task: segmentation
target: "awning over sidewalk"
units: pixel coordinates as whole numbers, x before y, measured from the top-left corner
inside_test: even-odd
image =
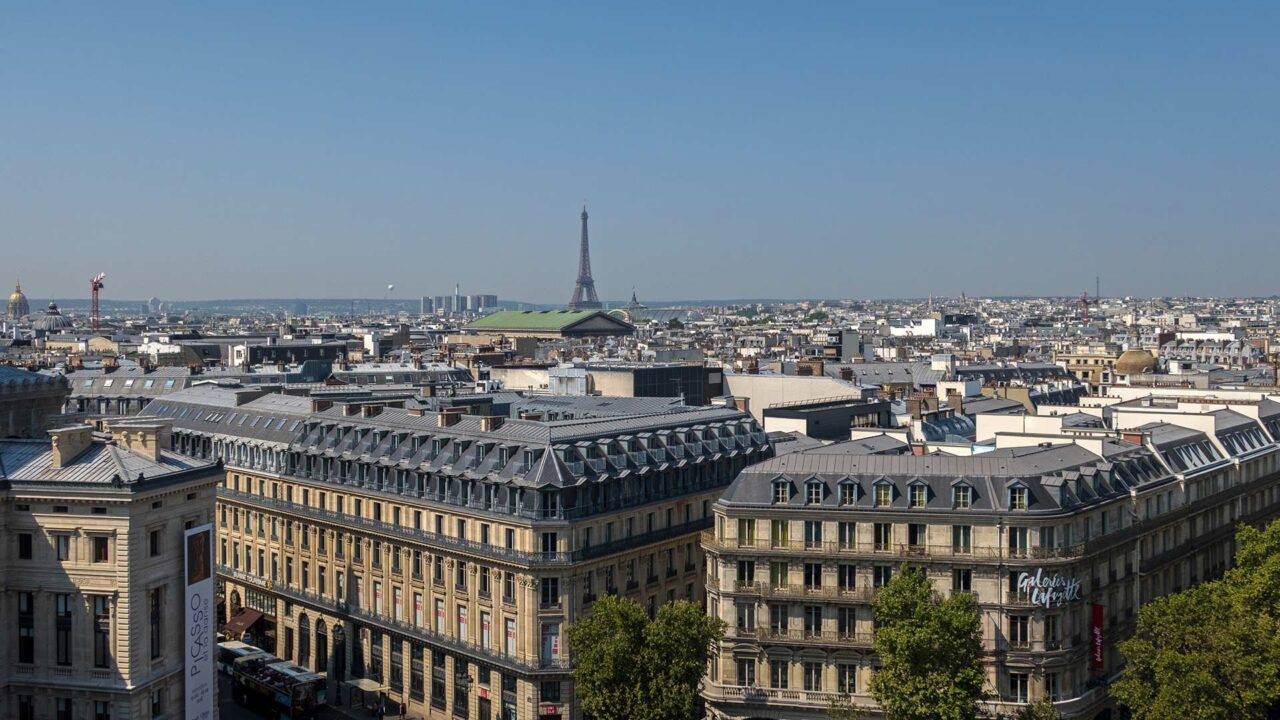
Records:
[[[255,623],[264,616],[262,612],[250,608],[242,608],[240,612],[230,620],[226,624],[224,632],[227,637],[232,640],[239,640],[244,633]]]
[[[356,678],[347,680],[342,683],[346,687],[364,692],[379,692],[387,689],[387,685],[368,678]]]

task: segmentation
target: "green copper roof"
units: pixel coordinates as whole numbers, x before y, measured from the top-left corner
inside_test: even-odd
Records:
[[[556,311],[499,311],[476,320],[465,327],[469,329],[516,330],[538,330],[557,331],[595,315],[600,311],[578,311],[558,310]]]

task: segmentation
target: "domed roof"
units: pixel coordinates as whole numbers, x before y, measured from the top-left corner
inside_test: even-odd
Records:
[[[1117,359],[1114,369],[1117,374],[1130,375],[1148,373],[1154,370],[1156,365],[1156,358],[1146,351],[1142,350],[1127,350]]]
[[[56,302],[51,301],[42,316],[34,319],[32,325],[35,329],[47,331],[51,333],[57,333],[72,327],[70,320],[61,314]]]
[[[16,321],[30,313],[27,297],[22,293],[20,282],[16,284],[15,289],[8,299],[7,312],[9,318]]]
[[[21,289],[20,282],[16,284],[15,289],[9,297],[8,302],[11,303],[25,302],[26,298]]]

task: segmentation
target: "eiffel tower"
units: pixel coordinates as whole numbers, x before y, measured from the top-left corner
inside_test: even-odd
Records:
[[[588,215],[585,204],[581,216],[581,235],[579,269],[574,292],[568,307],[572,311],[587,310],[597,310],[603,307],[597,296],[591,272],[588,236]]]

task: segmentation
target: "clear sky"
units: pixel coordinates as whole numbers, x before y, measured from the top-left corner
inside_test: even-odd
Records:
[[[402,298],[462,290],[534,302],[567,302],[574,285],[580,204],[590,203],[594,274],[602,298],[624,299],[635,285],[641,299],[823,297],[1090,293],[1099,273],[1105,294],[1273,294],[1280,283],[1280,3],[1049,3],[663,2],[557,4],[525,1],[510,3],[10,3],[0,12],[0,281],[20,277],[31,296],[85,297],[92,274],[107,271],[107,298],[381,297],[388,282]]]

